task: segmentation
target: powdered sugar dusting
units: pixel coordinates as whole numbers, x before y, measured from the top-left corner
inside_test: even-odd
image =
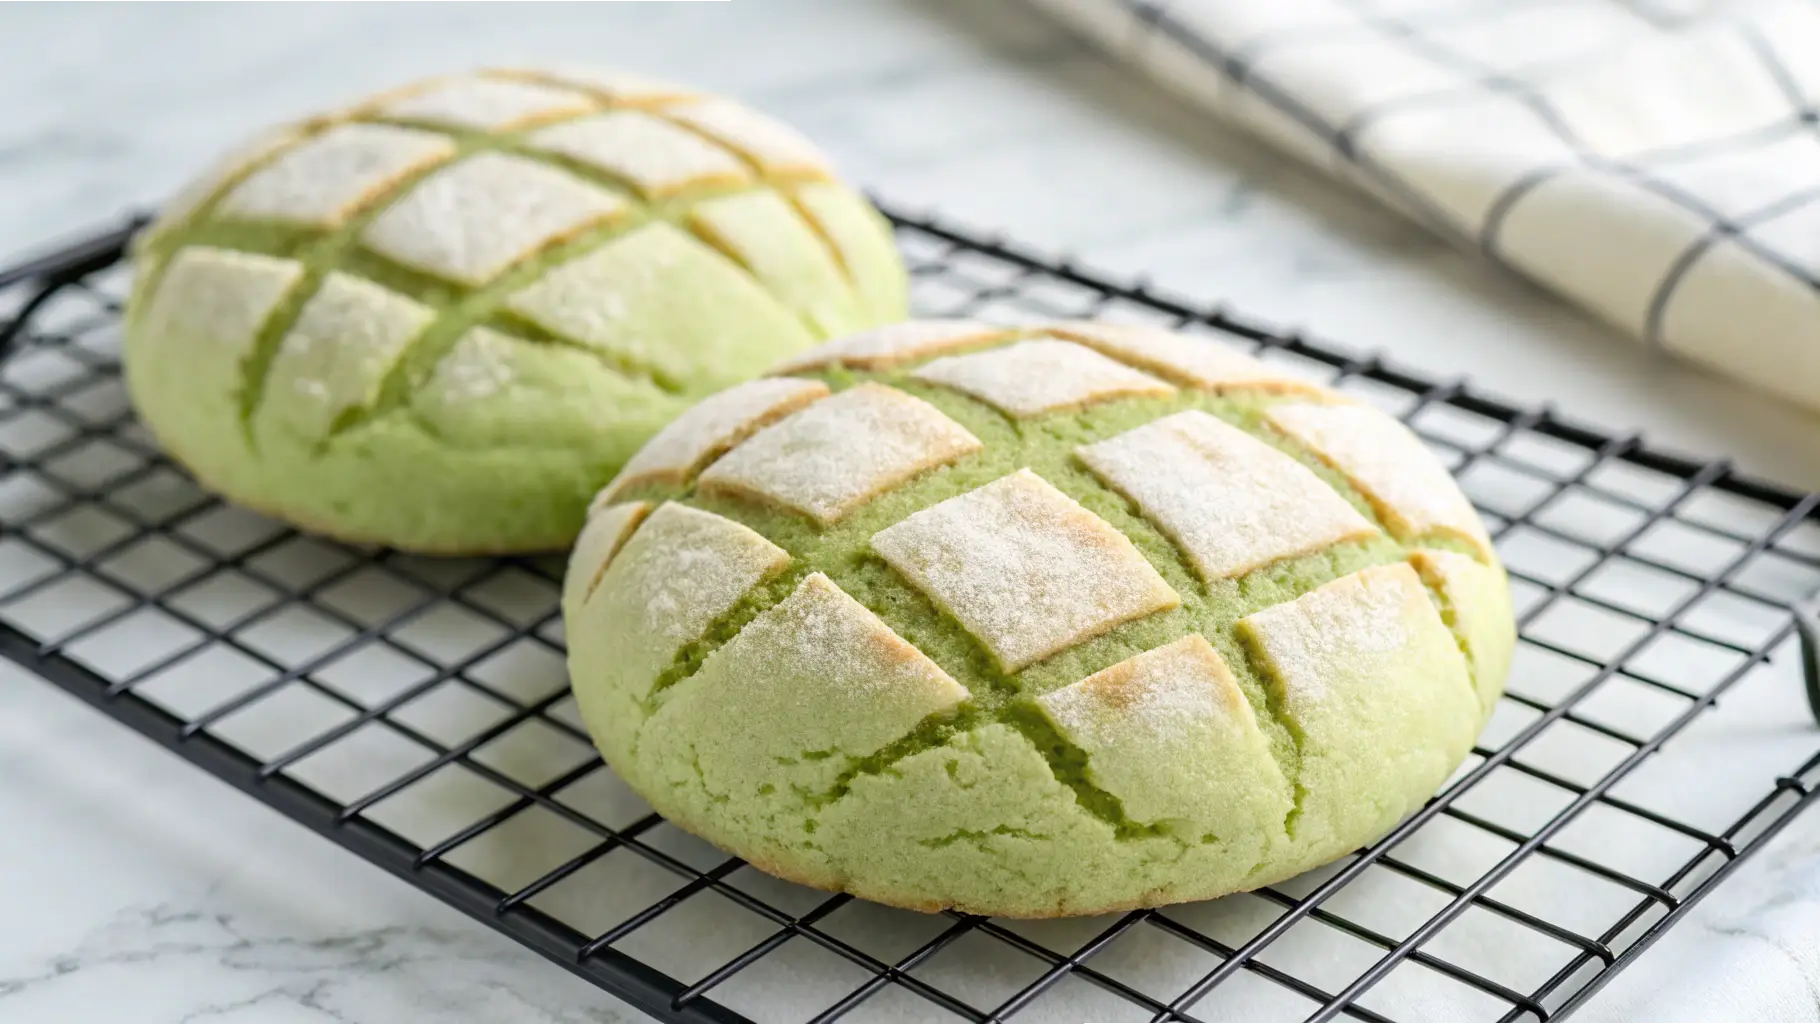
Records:
[[[1044,325],[1048,332],[1084,344],[1107,356],[1152,372],[1179,385],[1217,391],[1232,387],[1254,387],[1274,391],[1320,391],[1317,384],[1209,340],[1196,339],[1163,329],[1133,325],[1075,321]]]
[[[685,483],[717,456],[735,446],[762,427],[829,394],[829,388],[821,382],[786,378],[770,378],[743,383],[712,395],[670,422],[633,455],[602,495],[614,495],[635,484],[656,480]]]
[[[524,342],[486,327],[474,327],[464,333],[453,348],[437,364],[427,385],[429,390],[449,402],[471,402],[486,399],[507,389],[515,378],[511,360],[513,346]]]
[[[784,569],[790,561],[788,553],[745,526],[722,516],[667,502],[647,517],[613,560],[599,585],[599,592],[613,591],[619,607],[635,614],[638,633],[666,641],[671,652],[700,637],[714,620],[728,611],[754,587]]]
[[[165,351],[162,356],[178,365],[205,372],[212,366],[230,367],[238,375],[238,358],[249,351],[259,331],[283,297],[303,276],[304,268],[296,261],[205,246],[187,246],[174,253],[146,314],[144,333],[148,338],[182,339],[191,347],[187,351]],[[194,346],[207,345],[216,351],[197,351]]]
[[[384,117],[487,130],[504,130],[550,119],[582,113],[595,108],[596,102],[583,93],[536,83],[488,78],[457,78],[436,83],[423,90],[411,92],[381,104],[376,112]]]
[[[682,231],[663,221],[652,221],[620,235],[593,250],[555,266],[508,298],[507,308],[555,334],[603,349],[629,352],[636,360],[652,361],[661,357],[661,337],[649,341],[642,337],[627,338],[623,323],[638,311],[648,310],[654,298],[666,294],[678,259],[700,245]]]
[[[1304,444],[1342,473],[1365,494],[1398,536],[1407,541],[1439,529],[1473,541],[1489,556],[1491,543],[1477,514],[1444,467],[1413,433],[1400,423],[1369,407],[1347,404],[1292,403],[1273,406],[1266,415],[1269,423]]]
[[[1445,629],[1414,569],[1406,561],[1369,568],[1328,583],[1294,600],[1255,613],[1239,621],[1268,661],[1269,668],[1283,686],[1290,711],[1321,701],[1335,677],[1369,677],[1380,674],[1372,669],[1416,642],[1416,631],[1424,626]]]
[[[855,695],[887,701],[896,709],[911,704],[912,716],[897,727],[902,730],[928,714],[955,706],[970,694],[932,660],[820,572],[809,575],[787,599],[755,618],[719,655],[736,661],[744,671],[734,674],[755,678],[780,678],[810,682],[836,700]]]
[[[619,111],[565,122],[538,130],[526,139],[531,145],[581,161],[628,180],[648,196],[665,196],[700,183],[739,184],[752,178],[743,161],[724,148],[651,115],[635,111]]]
[[[773,368],[772,373],[794,372],[838,364],[864,370],[879,370],[924,357],[978,347],[1009,336],[1013,331],[978,322],[963,320],[925,320],[894,324],[842,337],[811,349]]]
[[[1076,450],[1083,463],[1106,483],[1136,502],[1142,514],[1181,547],[1198,574],[1210,581],[1238,575],[1283,559],[1309,553],[1336,543],[1375,535],[1376,527],[1303,464],[1208,413],[1191,409]]]
[[[342,123],[288,150],[230,190],[216,210],[224,218],[270,220],[326,228],[338,225],[410,173],[450,157],[456,149],[451,139],[438,133],[385,125]]]
[[[520,157],[491,152],[478,154],[436,171],[377,217],[363,232],[362,242],[382,255],[444,278],[472,285],[482,285],[516,261],[534,255],[546,246],[626,210],[626,200],[557,169]]]
[[[299,312],[296,322],[281,341],[267,373],[273,384],[291,383],[290,394],[269,393],[258,414],[262,419],[282,421],[308,437],[324,437],[341,411],[366,404],[375,398],[383,377],[402,352],[436,317],[432,309],[365,279],[333,270]]]
[[[298,139],[302,131],[295,126],[285,125],[268,131],[220,156],[208,170],[189,182],[163,204],[156,219],[146,230],[149,237],[155,237],[182,223],[226,181]]]
[[[977,438],[929,404],[892,388],[867,382],[814,404],[761,431],[710,466],[698,480],[703,493],[734,494],[766,500],[809,515],[824,524],[834,523],[872,498],[922,472],[953,461],[982,447]]]
[[[563,583],[562,603],[566,615],[573,616],[594,592],[612,560],[631,533],[651,511],[650,503],[640,501],[607,506],[591,514],[572,551]]]
[[[1071,342],[1039,338],[976,354],[942,357],[919,368],[910,375],[917,380],[949,387],[980,399],[1015,417],[1027,417],[1132,395],[1166,396],[1176,392],[1173,386]]]
[[[1091,753],[1109,746],[1188,734],[1206,722],[1247,709],[1247,703],[1225,662],[1201,634],[1191,634],[1169,644],[1135,656],[1038,699],[1038,703],[1067,739]]]
[[[1093,783],[1119,798],[1128,817],[1135,822],[1196,823],[1225,837],[1243,827],[1279,827],[1290,806],[1290,793],[1246,699],[1222,658],[1201,634],[1192,634],[1139,655],[1038,699],[1038,705],[1063,737],[1087,755],[1087,768]]]
[[[759,112],[728,100],[715,98],[666,108],[662,113],[665,117],[681,122],[737,150],[753,161],[765,174],[831,176],[834,170],[819,149],[799,132]]]
[[[1177,606],[1181,600],[1124,535],[1026,468],[975,490],[924,509],[871,537],[871,548],[968,629],[1007,671],[1014,671],[1132,619]]]

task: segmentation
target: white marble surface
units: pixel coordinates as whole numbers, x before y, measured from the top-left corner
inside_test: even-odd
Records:
[[[742,94],[816,135],[855,178],[889,198],[1160,283],[1443,374],[1470,373],[1497,390],[1704,455],[1731,454],[1750,470],[1791,484],[1820,486],[1820,421],[1646,355],[1554,301],[1457,256],[1409,226],[1163,98],[1018,4],[776,1],[765,5],[159,6],[9,5],[0,10],[0,93],[12,99],[0,136],[0,260],[156,200],[207,157],[256,126],[423,72],[555,56],[618,63]],[[613,1021],[638,1018],[591,988],[263,810],[16,671],[0,668],[0,865],[10,890],[0,937],[0,1017],[9,1021]],[[1726,964],[1773,962],[1778,981],[1754,1012],[1813,1020],[1820,972],[1811,949],[1788,948],[1794,921],[1820,915],[1820,815],[1810,815],[1682,930],[1611,987],[1587,1018],[1654,1017],[1724,1006]],[[1652,996],[1684,992],[1694,963],[1710,985],[1666,1007]],[[205,834],[169,826],[176,816],[211,823]]]
[[[0,864],[8,881],[8,907],[0,935],[0,1019],[21,1024],[110,1020],[140,1024],[306,1024],[420,1021],[592,1024],[647,1019],[560,969],[273,814],[11,666],[0,662]]]

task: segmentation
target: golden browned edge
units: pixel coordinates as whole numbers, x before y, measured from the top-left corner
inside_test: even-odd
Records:
[[[612,504],[627,489],[645,484],[658,483],[679,487],[685,486],[719,459],[760,431],[805,408],[830,396],[832,392],[824,382],[809,380],[804,383],[820,384],[820,390],[809,389],[784,401],[739,429],[723,444],[715,444],[693,465],[679,469],[669,467],[648,471],[627,477],[622,474],[612,479],[603,488]],[[709,395],[694,404],[698,405],[715,396]]]

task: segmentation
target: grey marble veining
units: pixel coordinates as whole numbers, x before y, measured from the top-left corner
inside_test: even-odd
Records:
[[[69,1005],[74,1020],[95,990],[116,985],[139,986],[153,973],[180,980],[180,985],[137,1004],[140,1011],[180,1021],[268,1020],[305,1010],[340,1022],[370,1019],[390,1008],[396,1013],[458,1010],[481,1019],[563,1022],[626,1020],[629,1016],[609,1007],[594,1013],[550,997],[538,986],[525,984],[526,953],[503,955],[495,943],[471,931],[388,925],[307,937],[248,935],[236,913],[194,909],[217,902],[221,894],[210,891],[178,908],[166,903],[126,907],[74,947],[57,953],[41,973],[5,979],[0,988],[16,1012],[58,1019],[58,1005]]]
[[[892,201],[1080,257],[1089,264],[1389,355],[1438,375],[1471,374],[1495,389],[1619,431],[1636,428],[1697,454],[1735,454],[1748,469],[1794,484],[1820,485],[1820,421],[1632,349],[1556,301],[1460,256],[1392,215],[1168,100],[1017,2],[772,0],[766,4],[422,5],[8,5],[0,8],[0,94],[10,98],[0,141],[0,261],[157,201],[214,154],[257,127],[423,73],[555,57],[619,64],[735,93],[794,122],[823,143],[853,177]],[[0,1020],[273,1021],[609,1022],[641,1018],[596,990],[306,833],[19,673],[0,667],[0,861],[11,901],[0,935]],[[1812,1019],[1820,962],[1790,938],[1820,913],[1820,817],[1812,814],[1586,1011],[1591,1019],[1711,1015],[1737,1003],[1688,1001],[1686,978],[1750,966],[1781,979],[1753,1005],[1762,1015]]]
[[[8,887],[5,925],[0,927],[0,1020],[23,1023],[115,1020],[162,1024],[190,1021],[377,1024],[421,1020],[542,1024],[614,1024],[646,1018],[558,968],[289,823],[7,664],[0,664],[0,859]]]

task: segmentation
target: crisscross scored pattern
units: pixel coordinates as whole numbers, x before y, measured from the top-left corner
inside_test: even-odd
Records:
[[[828,161],[793,130],[732,102],[625,75],[554,70],[485,72],[418,83],[280,131],[209,172],[139,240],[127,371],[137,403],[162,442],[214,488],[337,536],[439,552],[560,547],[575,535],[583,501],[655,429],[696,397],[749,377],[814,341],[903,315],[903,275],[883,222],[862,198],[833,180]]]
[[[658,434],[647,462],[608,487],[570,565],[565,617],[578,702],[614,768],[671,818],[785,877],[901,905],[1042,918],[1208,897],[1289,877],[1374,839],[1435,790],[1464,756],[1502,686],[1513,636],[1506,586],[1478,517],[1430,452],[1395,419],[1233,353],[1218,370],[1179,355],[1182,338],[1152,328],[1068,323],[1018,330],[965,322],[889,326],[792,358],[793,377],[757,381],[713,396]]]
[[[928,220],[903,220],[898,231],[924,315],[1021,322],[1091,317],[1188,329],[1182,345],[1215,368],[1227,352],[1257,351],[1272,377],[1293,369],[1403,418],[1455,473],[1491,531],[1512,581],[1522,632],[1508,689],[1455,781],[1383,841],[1331,868],[1220,900],[1093,918],[1033,923],[895,911],[774,881],[668,825],[592,756],[563,672],[558,566],[542,559],[432,560],[314,540],[204,494],[150,442],[129,411],[117,366],[122,272],[88,273],[116,256],[126,233],[85,243],[46,263],[55,276],[0,285],[0,338],[11,342],[0,379],[0,653],[299,823],[664,1020],[850,1020],[1560,1019],[1678,922],[1820,794],[1812,734],[1785,727],[1803,714],[1790,603],[1820,587],[1820,537],[1812,501],[1740,477],[1722,463],[1693,463],[1450,383],[1443,384],[1000,243],[979,242]],[[1755,742],[1723,747],[1730,771],[1715,771],[1712,741],[1742,724]],[[165,826],[204,833],[207,822],[174,818]]]

